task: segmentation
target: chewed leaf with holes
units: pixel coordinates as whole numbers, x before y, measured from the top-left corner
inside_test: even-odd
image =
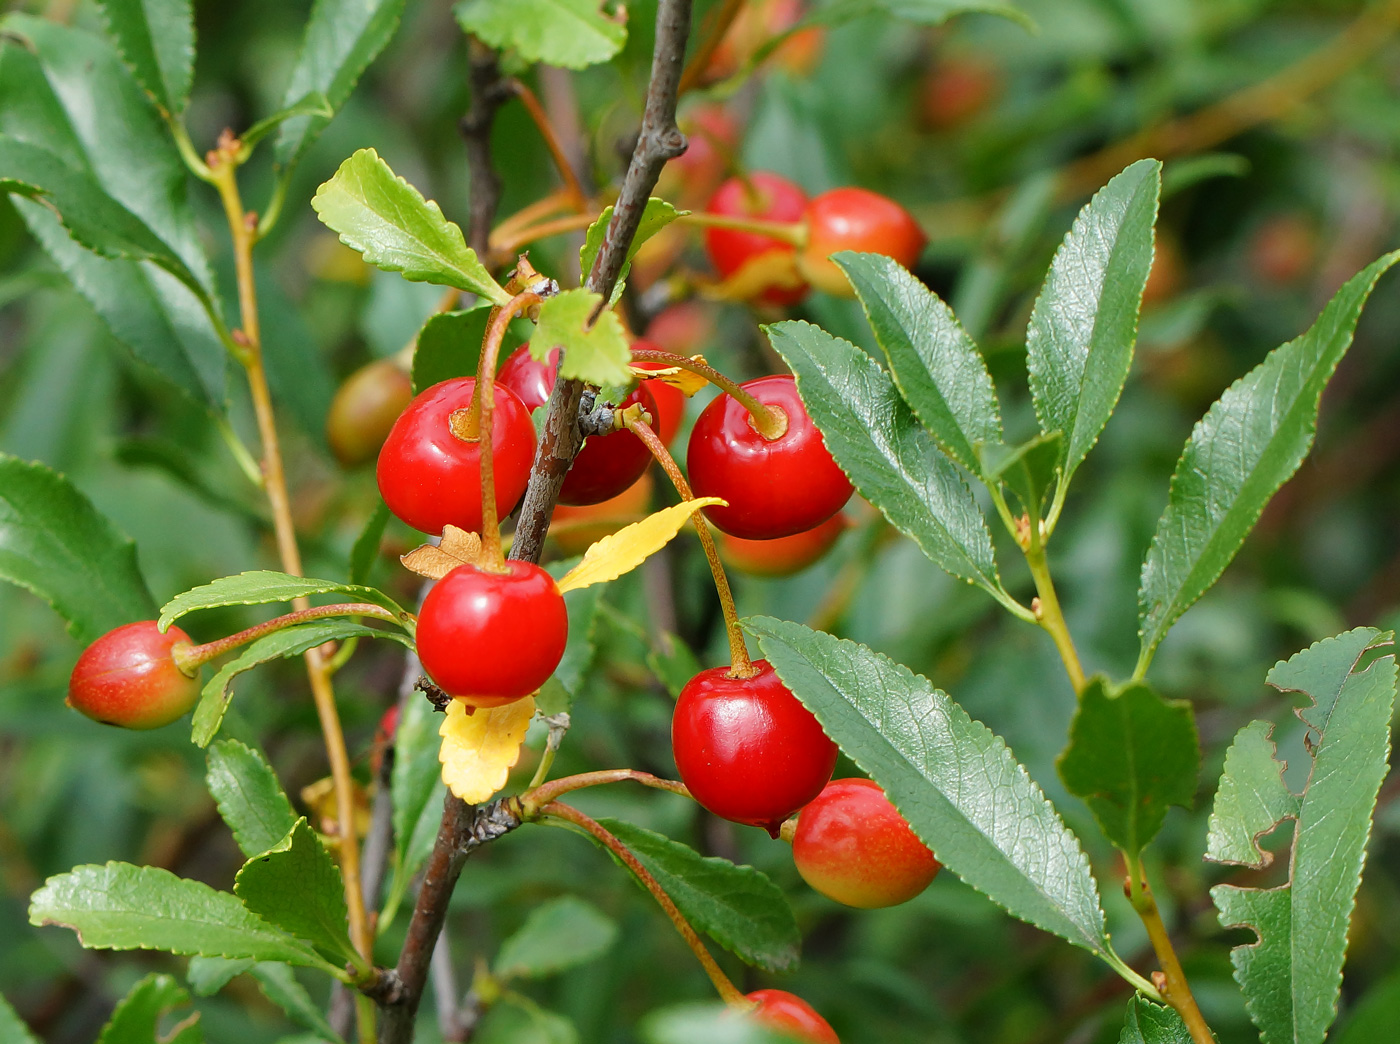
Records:
[[[472,804],[484,802],[505,785],[511,768],[517,763],[536,704],[531,696],[498,707],[477,709],[470,713],[462,700],[451,700],[439,731],[443,741],[440,751],[443,781],[459,799]]]
[[[1271,859],[1258,848],[1258,839],[1288,817],[1295,820],[1290,882],[1272,889],[1218,885],[1211,892],[1224,926],[1251,928],[1259,938],[1232,951],[1235,974],[1264,1044],[1321,1044],[1336,1013],[1347,935],[1379,788],[1387,768],[1390,723],[1396,692],[1395,656],[1385,655],[1358,669],[1368,652],[1394,642],[1392,633],[1360,628],[1316,644],[1273,668],[1267,679],[1277,690],[1306,694],[1311,704],[1296,712],[1308,728],[1312,767],[1302,794],[1292,794],[1284,784],[1267,723],[1255,721],[1240,731],[1231,747],[1210,822],[1207,856],[1212,860],[1263,868]]]

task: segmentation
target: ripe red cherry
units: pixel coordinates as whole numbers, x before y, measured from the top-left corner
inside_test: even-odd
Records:
[[[576,456],[560,492],[559,503],[570,505],[590,505],[609,499],[625,491],[646,471],[652,457],[645,444],[630,431],[618,430],[602,436],[590,436]],[[545,404],[553,387],[558,367],[558,349],[551,351],[547,363],[534,360],[525,346],[508,356],[498,375],[498,381],[516,393],[531,412]],[[656,420],[660,410],[644,382],[617,405],[622,409],[638,403]]]
[[[974,57],[957,57],[942,60],[932,68],[923,83],[919,99],[923,124],[933,130],[947,131],[964,124],[986,108],[1000,90],[1000,73],[993,67]]]
[[[834,780],[801,811],[793,839],[793,857],[800,875],[815,890],[847,906],[870,909],[896,905],[910,900],[930,885],[941,866],[876,783],[864,778]]]
[[[791,1034],[798,1040],[811,1044],[840,1044],[839,1039],[830,1025],[806,1002],[795,995],[785,991],[773,989],[765,989],[748,993],[745,998],[758,1004],[758,1008],[750,1013],[750,1018],[761,1024],[776,1030]]]
[[[468,409],[476,379],[465,377],[442,382],[419,393],[395,423],[378,457],[377,476],[380,492],[391,511],[408,525],[428,533],[438,534],[448,523],[468,531],[481,530],[480,442],[460,438],[451,431],[452,414]],[[496,502],[499,518],[510,514],[525,491],[535,450],[535,435],[529,412],[515,393],[497,383],[494,387],[493,432],[493,456]]]
[[[776,174],[761,171],[750,174],[747,185],[743,179],[732,178],[721,184],[707,208],[708,213],[778,222],[796,223],[802,220],[807,201],[806,194],[799,186]],[[726,279],[758,257],[773,253],[796,254],[792,244],[761,234],[730,229],[707,228],[705,234],[706,249],[717,274]],[[760,300],[777,305],[790,305],[799,301],[808,293],[805,284],[790,287],[770,286],[759,295]]]
[[[183,716],[199,698],[201,687],[198,677],[184,674],[173,661],[170,650],[179,643],[192,644],[187,634],[174,625],[161,634],[155,621],[140,621],[115,628],[92,643],[80,656],[70,676],[67,704],[95,721],[132,729],[145,730],[161,727]]]
[[[416,635],[417,652],[427,674],[446,692],[475,707],[496,707],[534,693],[552,674],[562,658],[567,638],[568,622],[564,600],[550,574],[530,562],[507,561],[505,573],[487,571],[466,563],[455,568],[430,589],[420,611]]]
[[[815,528],[788,536],[765,540],[750,540],[723,534],[717,542],[723,561],[732,568],[755,576],[780,577],[792,575],[807,568],[826,554],[849,525],[845,515],[839,512]]]
[[[410,376],[391,361],[380,359],[368,364],[349,376],[336,392],[327,415],[326,428],[327,441],[338,461],[348,467],[365,462],[375,457],[399,416],[413,399]]]
[[[816,719],[786,687],[766,660],[752,663],[759,673],[751,678],[728,678],[728,668],[720,667],[700,672],[683,687],[674,712],[672,726],[673,751],[680,777],[700,805],[724,819],[764,828],[775,838],[783,821],[821,792],[833,772],[839,748],[824,733]]]
[[[654,415],[656,433],[663,443],[669,445],[674,439],[680,428],[685,412],[686,396],[680,389],[659,379],[651,379],[640,382],[651,396],[656,408]],[[660,345],[651,341],[638,339],[632,343],[633,350],[663,350]],[[650,370],[667,369],[666,364],[658,362],[639,362],[632,364],[638,368]]]
[[[706,507],[704,512],[719,529],[731,535],[749,539],[776,539],[814,528],[833,516],[848,500],[853,488],[826,448],[821,433],[808,416],[791,375],[775,375],[746,382],[741,387],[761,403],[781,409],[787,420],[786,432],[769,441],[753,426],[749,412],[727,393],[717,397],[700,415],[689,439],[687,462],[690,482],[697,497],[718,496],[729,505]]]
[[[811,284],[834,295],[851,297],[855,294],[846,276],[828,256],[845,250],[883,254],[910,269],[917,261],[927,241],[923,231],[907,211],[891,199],[858,187],[844,187],[816,196],[806,207],[805,217],[808,227],[808,240],[798,258],[798,269]]]

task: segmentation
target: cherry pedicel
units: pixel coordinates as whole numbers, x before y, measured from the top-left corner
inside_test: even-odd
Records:
[[[492,707],[507,704],[537,691],[556,669],[564,653],[569,625],[564,601],[551,575],[531,562],[507,561],[502,572],[486,571],[468,563],[454,568],[428,592],[419,614],[416,637],[418,655],[426,672],[442,690],[474,707]]]
[[[815,528],[839,511],[849,498],[853,487],[827,450],[821,434],[805,410],[792,375],[774,375],[747,382],[739,387],[765,406],[781,411],[786,429],[772,439],[759,432],[749,411],[729,394],[720,395],[700,414],[689,439],[687,458],[689,477],[696,496],[722,497],[728,505],[705,507],[705,515],[723,532],[746,539],[775,539]]]
[[[119,627],[98,638],[81,654],[71,673],[66,704],[98,722],[138,730],[154,729],[173,722],[185,714],[199,698],[201,688],[198,676],[183,674],[171,656],[176,644],[191,645],[188,635],[175,625],[162,634],[155,621],[140,621]]]
[[[941,866],[876,783],[860,777],[832,781],[801,811],[793,838],[793,857],[799,873],[812,888],[835,901],[857,908],[877,908],[901,904],[922,892],[937,874]]]
[[[788,536],[765,540],[751,540],[723,534],[718,542],[721,555],[726,564],[735,569],[754,576],[773,577],[789,576],[808,568],[827,553],[850,524],[845,515],[839,512],[816,527]]]
[[[776,174],[760,171],[750,174],[747,181],[733,177],[722,184],[711,200],[706,212],[722,216],[795,223],[802,221],[807,201],[806,194],[799,186]],[[766,254],[778,252],[793,254],[797,248],[791,243],[757,232],[711,227],[705,230],[705,245],[713,266],[722,278],[729,278],[751,261]],[[777,305],[795,304],[807,295],[807,286],[769,287],[759,296],[762,301]]]
[[[752,662],[753,677],[729,677],[730,668],[718,667],[700,672],[682,688],[672,721],[673,751],[680,776],[696,800],[709,811],[731,821],[764,828],[775,838],[784,820],[819,794],[832,775],[839,748],[825,735],[816,719],[788,689],[766,660]]]
[[[841,250],[884,254],[909,269],[916,263],[927,242],[925,234],[907,211],[891,199],[858,187],[846,187],[829,191],[813,198],[804,211],[809,237],[798,258],[798,269],[811,284],[834,295],[852,297],[854,293],[846,276],[828,256]]]
[[[773,989],[763,989],[746,994],[746,999],[757,1004],[758,1008],[750,1013],[750,1018],[763,1025],[792,1035],[798,1040],[811,1044],[840,1044],[839,1039],[830,1025],[806,1002],[795,995],[785,991]]]
[[[467,415],[476,379],[464,377],[438,383],[419,394],[395,423],[378,457],[377,476],[380,492],[392,513],[410,526],[434,535],[450,524],[469,531],[480,531],[482,525],[480,461],[480,442],[454,433],[454,414],[458,416],[457,429]],[[525,491],[535,450],[535,434],[529,411],[514,392],[497,384],[493,393],[492,438],[496,504],[499,517],[510,514]]]
[[[655,429],[664,444],[670,445],[679,431],[685,412],[686,396],[680,389],[659,379],[650,379],[641,381],[641,385],[650,394],[655,406]],[[664,350],[660,344],[645,340],[636,340],[632,346],[633,350]],[[639,361],[632,364],[638,369],[653,370],[668,369],[664,363]]]

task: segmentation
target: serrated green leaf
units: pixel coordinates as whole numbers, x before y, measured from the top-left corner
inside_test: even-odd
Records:
[[[982,476],[989,483],[1004,483],[1016,494],[1029,518],[1040,518],[1042,506],[1046,496],[1055,483],[1063,444],[1061,432],[1040,435],[1018,446],[1009,446],[999,443],[982,444],[978,448]]]
[[[626,18],[608,14],[598,0],[462,0],[454,6],[454,13],[463,30],[499,50],[514,49],[529,63],[536,62],[573,69],[580,69],[609,60],[621,50],[627,39]]]
[[[343,1038],[337,1034],[308,992],[297,980],[293,971],[288,965],[272,962],[258,962],[248,971],[265,997],[284,1011],[292,1021],[311,1031],[319,1038],[332,1044],[343,1044]]]
[[[238,137],[245,154],[251,151],[261,140],[288,120],[299,117],[318,117],[327,121],[333,117],[335,113],[324,93],[318,90],[312,90],[295,102],[256,122]]]
[[[908,535],[933,562],[952,575],[987,590],[1000,600],[1009,600],[1000,583],[990,535],[984,518],[963,478],[915,418],[888,375],[859,348],[808,323],[788,321],[767,328],[771,343],[795,374],[804,404],[823,435],[827,448],[861,495],[875,505],[896,528]]]
[[[339,976],[340,970],[319,957],[309,945],[285,933],[248,910],[237,897],[192,880],[183,879],[163,869],[111,862],[104,866],[86,865],[48,879],[30,899],[29,922],[36,927],[55,925],[75,930],[83,946],[92,949],[156,949],[178,954],[279,961],[300,966],[317,967]]]
[[[361,149],[343,162],[333,177],[319,187],[311,203],[322,222],[339,234],[341,242],[363,254],[365,261],[387,271],[400,272],[406,279],[452,287],[476,294],[499,305],[511,299],[467,245],[459,226],[445,218],[437,202],[426,200],[418,190],[396,175],[373,149]]]
[[[650,1014],[641,1024],[642,1037],[649,1044],[791,1044],[800,1039],[783,1032],[762,1025],[751,1019],[737,1017],[733,1010],[721,1003],[683,1005]]]
[[[223,740],[210,746],[206,755],[207,765],[206,783],[222,817],[232,831],[236,842],[245,856],[251,857],[271,849],[292,830],[296,820],[289,801],[271,767],[259,752],[236,740]]]
[[[608,305],[614,306],[620,298],[632,261],[644,243],[668,225],[690,211],[679,211],[669,203],[659,198],[652,197],[647,200],[636,232],[628,249],[624,263],[620,271]],[[604,209],[596,221],[588,228],[584,245],[580,248],[580,279],[586,281],[606,238],[606,232],[616,207],[610,205]]]
[[[1142,295],[1153,259],[1153,232],[1160,194],[1161,162],[1141,159],[1116,176],[1084,206],[1055,256],[1043,288],[1035,304],[1027,333],[1027,363],[1034,406],[1043,432],[1064,433],[1062,486],[1066,484],[1097,440],[1116,405],[1131,367]]]
[[[475,375],[492,308],[488,303],[469,309],[435,314],[425,322],[417,337],[412,366],[412,386],[415,394],[444,380]]]
[[[591,904],[573,896],[561,896],[535,907],[519,930],[504,941],[494,962],[494,974],[500,978],[542,978],[595,959],[607,951],[617,937],[617,924]]]
[[[164,113],[174,116],[182,114],[188,102],[193,79],[195,52],[195,32],[192,0],[99,0],[110,34],[137,80]]]
[[[1379,788],[1387,770],[1390,725],[1396,694],[1395,656],[1382,656],[1358,671],[1363,655],[1394,642],[1392,633],[1362,628],[1317,643],[1271,670],[1268,683],[1285,692],[1300,692],[1312,698],[1312,705],[1296,712],[1310,730],[1312,766],[1303,793],[1298,797],[1289,883],[1272,890],[1219,885],[1210,890],[1223,926],[1252,928],[1259,940],[1235,948],[1230,956],[1248,1008],[1265,1044],[1321,1044],[1336,1013],[1349,926]],[[1208,857],[1240,854],[1265,828],[1262,811],[1247,799],[1251,793],[1263,794],[1271,810],[1286,806],[1277,785],[1265,780],[1265,772],[1280,777],[1282,764],[1262,765],[1259,748],[1268,738],[1256,722],[1242,730],[1231,752],[1212,819]]]
[[[188,1007],[191,1002],[189,994],[172,976],[152,973],[137,982],[119,1003],[97,1038],[96,1044],[150,1044],[158,1039],[163,1044],[201,1044],[203,1037],[198,1025],[198,1012],[190,1022],[181,1020],[179,1031],[171,1037],[157,1034],[162,1017],[176,1009]]]
[[[249,910],[292,935],[312,943],[322,953],[338,963],[356,963],[360,960],[348,935],[348,916],[343,881],[339,869],[306,819],[298,819],[289,833],[268,851],[250,858],[236,875],[234,891]]]
[[[87,645],[116,626],[154,617],[155,605],[140,571],[133,542],[120,533],[64,476],[39,463],[28,463],[0,453],[0,578],[28,589],[53,606],[77,640]]]
[[[1172,1008],[1155,1004],[1140,996],[1136,996],[1129,1001],[1119,1044],[1192,1044],[1191,1034],[1179,1015]]]
[[[1258,839],[1273,830],[1284,818],[1296,818],[1300,807],[1299,797],[1291,792],[1284,783],[1271,736],[1274,725],[1264,721],[1254,721],[1238,731],[1228,751],[1209,823],[1207,857],[1218,862],[1263,868],[1273,862],[1273,855],[1259,847]]]
[[[882,255],[844,252],[832,256],[853,284],[877,340],[886,355],[895,384],[919,420],[947,454],[974,474],[980,471],[978,444],[1002,442],[1002,429],[995,388],[977,347],[959,324],[951,309],[919,280],[892,259]]]
[[[756,616],[742,621],[786,686],[813,712],[824,729],[882,788],[943,865],[1017,917],[1113,961],[1095,882],[1081,845],[1003,741],[924,678],[867,647],[789,622]]]
[[[32,1034],[28,1027],[2,995],[0,995],[0,1039],[13,1044],[40,1044],[38,1038]]]
[[[301,577],[269,570],[254,570],[221,578],[177,595],[162,607],[158,625],[163,629],[188,613],[200,609],[229,606],[289,602],[297,598],[321,594],[340,594],[358,602],[368,602],[402,615],[405,611],[388,595],[375,588],[320,579]]]
[[[1363,307],[1378,278],[1400,258],[1400,253],[1390,253],[1373,263],[1341,287],[1306,334],[1272,351],[1261,364],[1230,387],[1195,426],[1172,477],[1169,501],[1143,564],[1139,596],[1141,647],[1137,673],[1141,676],[1168,628],[1221,576],[1277,489],[1295,472],[1312,446],[1321,393],[1350,344]]]
[[[689,847],[664,836],[623,821],[604,819],[598,821],[627,846],[659,883],[693,927],[704,932],[746,962],[774,972],[794,967],[798,960],[801,940],[792,910],[780,889],[763,872],[716,857],[703,857]]]
[[[1094,677],[1079,695],[1078,709],[1071,726],[1069,744],[1058,760],[1058,770],[1067,790],[1086,801],[1108,840],[1134,858],[1158,834],[1170,805],[1192,806],[1200,764],[1199,741],[1191,705],[1188,701],[1166,700],[1145,684],[1134,682],[1113,691],[1104,677]]]
[[[238,675],[272,660],[299,655],[326,642],[365,638],[387,638],[411,648],[413,640],[396,631],[366,627],[345,617],[304,624],[275,631],[247,645],[238,657],[224,664],[204,686],[192,719],[192,742],[201,747],[206,747],[217,733],[232,698],[231,684]]]
[[[283,98],[283,107],[289,107],[315,90],[324,95],[333,112],[343,106],[361,75],[394,35],[406,5],[406,0],[316,0],[311,11],[298,57]],[[325,127],[328,119],[313,114],[289,118],[281,126],[275,148],[275,160],[285,173],[293,168]]]
[[[538,361],[546,360],[554,347],[563,348],[560,364],[560,376],[565,379],[578,379],[595,386],[626,385],[632,381],[630,344],[620,320],[610,309],[601,310],[591,328],[587,325],[602,301],[601,295],[580,288],[566,291],[545,300],[541,306],[534,334],[530,341],[530,353]]]

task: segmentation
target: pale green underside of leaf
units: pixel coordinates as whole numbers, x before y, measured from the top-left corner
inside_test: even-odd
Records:
[[[1174,1009],[1153,1003],[1140,996],[1135,996],[1129,1002],[1119,1044],[1192,1044],[1192,1038],[1189,1030]]]
[[[563,349],[559,373],[563,379],[577,379],[598,387],[626,385],[633,380],[629,368],[631,360],[630,342],[617,315],[606,309],[599,313],[591,328],[587,325],[602,301],[601,295],[579,288],[565,291],[545,300],[541,306],[535,331],[529,342],[532,358],[543,361],[556,346]]]
[[[980,443],[1002,441],[1002,428],[995,388],[976,345],[959,324],[951,309],[919,280],[892,259],[881,255],[843,252],[832,257],[846,273],[863,306],[872,329],[889,362],[890,372],[902,396],[945,453],[975,474],[981,472],[977,448]]]
[[[50,604],[66,622],[70,633],[85,646],[116,626],[153,617],[156,608],[139,568],[134,543],[119,532],[64,476],[39,463],[28,463],[0,453],[0,578],[28,589]]]
[[[1247,1007],[1266,1044],[1321,1044],[1336,1013],[1349,926],[1379,788],[1387,769],[1390,724],[1396,695],[1396,667],[1393,655],[1377,659],[1361,672],[1354,669],[1365,652],[1393,642],[1392,634],[1363,627],[1315,644],[1269,672],[1269,683],[1284,691],[1304,691],[1314,703],[1297,713],[1314,732],[1313,762],[1306,787],[1296,802],[1296,819],[1289,883],[1270,890],[1221,885],[1210,890],[1223,926],[1254,929],[1259,941],[1234,948],[1231,955]],[[1248,801],[1251,794],[1260,793],[1269,809],[1287,808],[1280,778],[1281,764],[1264,765],[1260,747],[1267,744],[1267,731],[1257,722],[1243,728],[1231,750],[1212,821],[1210,857],[1239,854],[1265,828],[1262,810]]]
[[[271,849],[293,829],[296,818],[274,771],[259,752],[236,740],[224,740],[210,745],[206,756],[207,764],[206,783],[221,815],[245,856],[251,857]]]
[[[691,212],[678,210],[668,202],[656,197],[652,197],[647,200],[635,234],[626,254],[625,260],[614,286],[609,305],[614,306],[621,296],[632,261],[645,242],[678,218]],[[587,229],[584,245],[580,249],[580,279],[586,282],[605,241],[607,230],[616,207],[609,205]]]
[[[827,448],[860,494],[877,507],[895,527],[913,539],[927,557],[949,573],[1005,599],[997,572],[993,548],[986,521],[962,477],[915,418],[888,375],[859,348],[811,324],[788,321],[767,328],[771,342],[794,373],[806,408],[823,435]]]
[[[665,890],[692,925],[747,962],[773,972],[792,968],[798,962],[801,940],[795,918],[784,894],[766,875],[752,867],[734,864],[719,857],[704,857],[687,846],[656,833],[623,821],[603,819],[601,823],[630,849]]]
[[[300,577],[269,570],[255,570],[221,578],[177,595],[162,607],[158,625],[163,629],[189,612],[201,609],[238,605],[290,602],[297,598],[330,593],[341,594],[355,601],[372,603],[398,613],[404,612],[398,604],[378,589],[332,581]]]
[[[162,110],[178,117],[187,105],[192,84],[195,55],[195,32],[192,0],[99,0],[110,33],[136,79]]]
[[[195,1044],[203,1039],[196,1025],[190,1024],[173,1037],[159,1034],[161,1018],[167,1013],[190,1005],[190,995],[172,976],[152,973],[137,982],[119,1003],[96,1040],[96,1044],[148,1044],[153,1041],[159,1041],[163,1044]]]
[[[1084,851],[1039,788],[1000,738],[922,677],[867,647],[771,617],[753,617],[743,622],[783,682],[813,712],[829,736],[882,787],[916,832],[945,866],[1014,915],[1105,958],[1112,954],[1097,891]]]
[[[1347,282],[1334,296],[1313,326],[1302,336],[1274,350],[1260,365],[1230,387],[1195,426],[1172,477],[1169,501],[1144,562],[1139,596],[1141,645],[1139,669],[1143,669],[1169,628],[1222,574],[1277,489],[1295,472],[1312,445],[1321,393],[1350,344],[1364,304],[1379,277],[1400,258],[1400,252],[1385,255]]]
[[[235,896],[157,868],[111,862],[103,866],[85,865],[51,878],[31,897],[29,920],[34,926],[57,925],[73,929],[85,947],[95,949],[154,949],[182,955],[202,955],[279,961],[290,964],[334,970],[308,946],[249,911]]]
[[[40,1044],[38,1038],[34,1036],[9,1003],[0,994],[0,1039],[13,1044]]]
[[[580,69],[609,60],[621,50],[627,39],[625,19],[610,17],[602,11],[599,0],[463,0],[455,5],[454,12],[464,31],[475,35],[498,51],[513,47],[525,60],[573,69]]]
[[[505,979],[520,977],[541,978],[597,958],[607,951],[616,939],[618,930],[616,923],[591,904],[574,896],[562,896],[534,907],[519,930],[502,944],[494,962],[494,974]]]

